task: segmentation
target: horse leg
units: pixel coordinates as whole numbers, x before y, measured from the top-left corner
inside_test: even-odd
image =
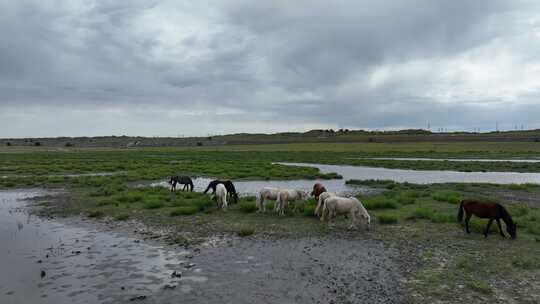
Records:
[[[357,223],[357,219],[355,215],[355,212],[353,211],[352,210],[350,214],[351,218],[351,224],[349,228],[351,230],[355,228],[356,228]]]
[[[466,231],[469,235],[470,234],[469,223],[470,219],[472,215],[473,214],[467,214],[465,220],[465,225]]]
[[[489,219],[489,220],[484,233],[485,238],[487,238],[489,231],[491,225],[493,221],[493,219]]]
[[[496,220],[500,234],[501,236],[505,238],[506,237],[504,233],[503,232],[501,225],[500,220],[498,217]]]

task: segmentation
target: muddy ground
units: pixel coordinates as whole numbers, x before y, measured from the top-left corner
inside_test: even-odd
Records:
[[[532,242],[521,241],[519,245],[508,239],[501,239],[494,231],[487,240],[480,234],[467,235],[455,224],[433,224],[425,221],[411,222],[404,225],[381,226],[374,223],[371,231],[347,231],[340,223],[323,233],[275,234],[258,231],[255,235],[243,237],[214,230],[220,225],[200,225],[195,221],[190,225],[174,226],[148,226],[136,220],[116,221],[108,218],[58,217],[58,210],[70,203],[71,197],[67,192],[57,191],[53,194],[16,203],[12,200],[0,215],[4,222],[11,220],[4,230],[8,231],[4,244],[32,244],[15,250],[2,250],[4,266],[12,276],[0,276],[0,303],[99,303],[400,303],[460,303],[467,301],[478,303],[540,303],[540,283],[534,257],[540,254],[540,246]],[[512,265],[521,254],[526,260],[517,276]],[[495,272],[491,265],[505,267],[514,273],[507,277]],[[177,241],[187,235],[191,237],[189,242]],[[515,195],[527,195],[524,191],[511,191]]]
[[[203,242],[190,245],[165,245],[170,238],[169,231],[148,227],[134,221],[118,222],[105,219],[99,220],[78,217],[58,218],[49,213],[38,212],[41,216],[35,216],[39,204],[64,204],[69,195],[60,192],[37,199],[19,201],[35,195],[44,195],[38,191],[30,194],[20,190],[14,194],[3,190],[2,222],[8,223],[4,237],[3,261],[8,270],[17,273],[14,280],[5,274],[0,282],[0,297],[2,303],[118,303],[126,302],[157,303],[404,303],[408,301],[403,284],[406,273],[414,268],[414,259],[404,258],[396,248],[391,248],[367,233],[353,232],[338,233],[326,236],[286,237],[274,237],[262,234],[243,238],[234,235],[212,234]]]

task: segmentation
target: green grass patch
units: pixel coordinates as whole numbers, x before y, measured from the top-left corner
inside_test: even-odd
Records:
[[[371,210],[390,209],[397,209],[398,207],[397,203],[394,201],[385,197],[378,196],[376,197],[366,197],[361,200],[364,206],[367,210]]]
[[[251,213],[257,211],[257,207],[255,203],[256,202],[247,201],[243,201],[238,204],[238,208],[241,212],[246,213]]]
[[[452,204],[457,204],[462,200],[462,196],[460,192],[449,190],[439,190],[431,194],[431,196],[434,200],[442,202],[446,202]]]
[[[492,294],[494,292],[492,287],[487,283],[479,280],[474,280],[472,279],[466,283],[467,287],[477,292],[488,295],[488,294]]]
[[[242,237],[246,237],[254,234],[256,230],[257,229],[253,226],[249,225],[245,225],[241,227],[240,227],[237,233],[238,235]]]
[[[113,217],[115,219],[113,220],[120,221],[124,221],[130,218],[129,214],[125,213],[121,213],[123,214],[118,214]]]
[[[145,209],[158,209],[164,207],[165,205],[163,202],[159,201],[147,201],[143,203],[142,208]]]
[[[394,215],[382,214],[381,214],[376,218],[378,218],[378,222],[381,224],[394,224],[398,222],[398,217]]]
[[[180,207],[177,207],[173,209],[170,213],[170,216],[191,215],[198,213],[201,210],[196,206],[184,206]]]
[[[88,217],[93,218],[103,217],[105,215],[103,211],[99,210],[91,210],[93,211],[89,211],[87,215]]]

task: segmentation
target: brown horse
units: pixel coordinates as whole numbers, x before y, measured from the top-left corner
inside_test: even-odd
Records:
[[[512,239],[516,238],[516,226],[507,210],[502,205],[494,203],[485,203],[475,200],[462,200],[460,204],[458,215],[458,221],[462,223],[464,211],[466,216],[465,221],[466,232],[470,234],[469,225],[469,221],[473,214],[480,218],[490,219],[484,232],[484,236],[487,238],[491,224],[492,224],[493,220],[496,220],[501,236],[506,237],[502,230],[500,220],[501,219],[505,222],[507,231],[510,235]]]
[[[311,196],[314,196],[317,201],[318,199],[320,194],[324,193],[322,192],[327,192],[326,188],[320,183],[316,183],[313,187],[313,191],[311,192]]]

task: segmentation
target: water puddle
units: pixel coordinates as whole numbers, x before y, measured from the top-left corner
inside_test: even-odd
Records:
[[[235,187],[241,196],[254,196],[264,187],[289,188],[298,189],[310,192],[314,183],[320,182],[330,191],[343,195],[361,194],[366,195],[376,194],[378,190],[360,186],[348,185],[344,182],[353,179],[364,180],[368,179],[389,180],[422,184],[441,183],[482,183],[507,184],[540,183],[540,173],[496,172],[467,172],[432,170],[415,170],[391,169],[375,167],[336,165],[329,165],[305,163],[279,163],[280,165],[313,167],[317,168],[323,173],[336,173],[342,175],[344,179],[320,180],[266,180],[244,181],[234,181]],[[199,177],[193,179],[195,191],[201,192],[205,190],[209,182],[216,178]],[[166,180],[138,183],[137,186],[151,186],[170,187]],[[534,160],[526,160],[532,162]]]
[[[378,157],[374,158],[347,158],[347,159],[370,160],[386,160],[409,161],[440,161],[463,162],[505,162],[526,163],[539,163],[540,159],[479,159],[457,158],[410,158],[402,157],[404,158],[398,157]]]
[[[422,184],[439,183],[482,183],[505,184],[540,183],[540,173],[495,172],[466,172],[448,171],[426,170],[414,170],[392,169],[373,167],[355,166],[314,164],[306,163],[279,163],[283,165],[313,167],[317,168],[323,173],[335,172],[343,176],[345,180],[355,179],[362,180],[370,179],[387,180],[392,180],[398,182],[406,182]]]
[[[171,273],[176,270],[186,271],[183,263],[189,251],[172,249],[150,245],[137,240],[86,228],[72,227],[59,222],[38,217],[29,213],[24,199],[51,194],[40,190],[10,190],[0,192],[0,241],[2,245],[0,251],[0,303],[112,303],[125,302],[138,296],[145,296],[163,288],[167,284],[171,286],[182,285],[182,278],[171,277]],[[203,275],[183,278],[192,286],[205,281]]]
[[[234,181],[235,187],[240,196],[255,196],[263,187],[273,187],[283,189],[296,189],[303,190],[309,193],[312,191],[314,183],[320,182],[330,191],[338,193],[342,195],[350,195],[360,193],[366,195],[377,193],[379,191],[366,187],[354,186],[345,184],[345,179],[334,179],[332,180],[266,180],[244,181]],[[193,179],[194,187],[194,191],[201,192],[205,190],[207,186],[214,178],[199,177]],[[170,187],[167,181],[162,180],[145,183],[140,183],[136,186]]]

